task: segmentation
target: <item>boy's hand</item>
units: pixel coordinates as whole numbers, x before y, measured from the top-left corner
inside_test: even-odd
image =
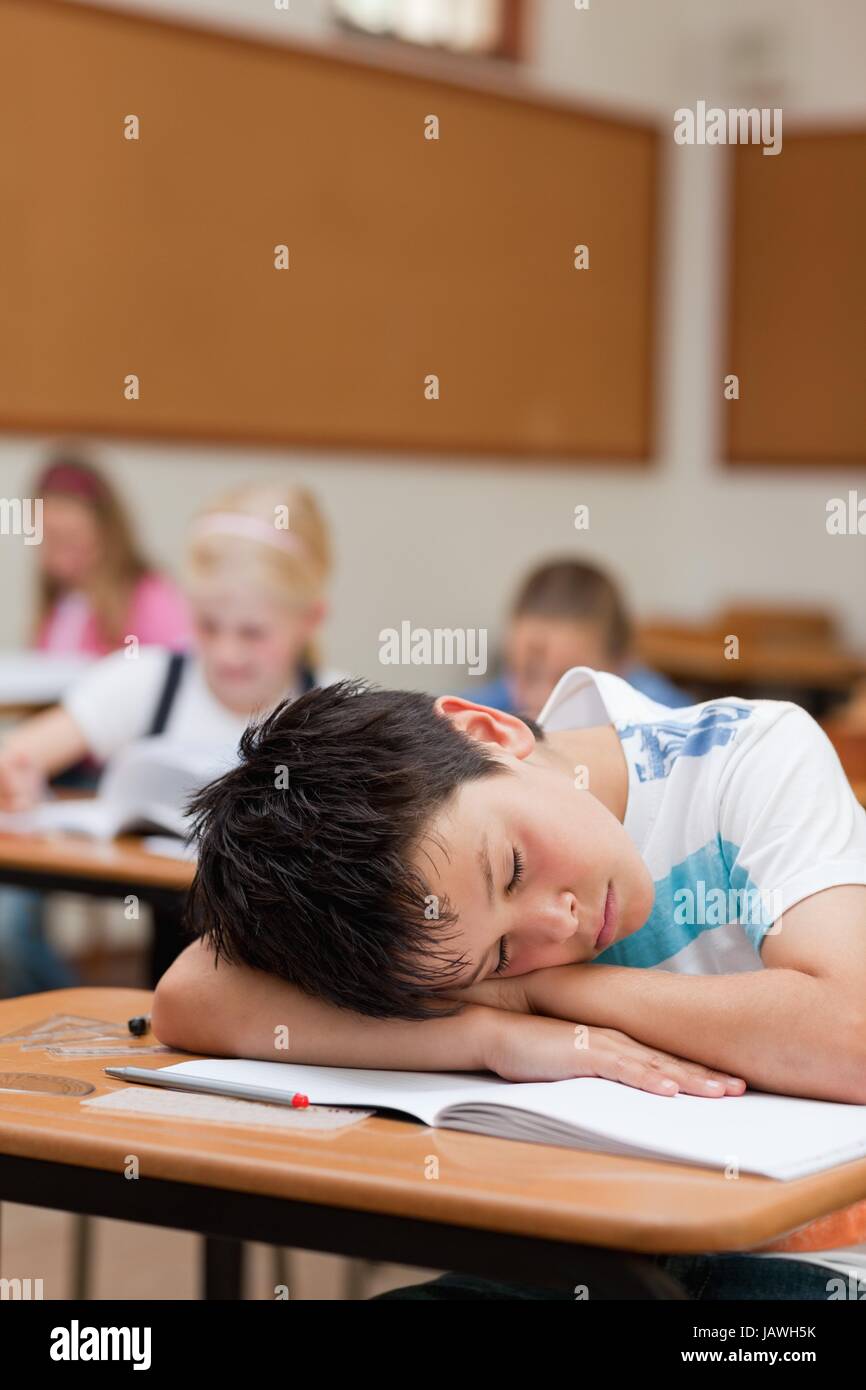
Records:
[[[471,986],[449,992],[450,996],[463,1002],[480,1004],[513,1012],[542,1014],[551,1017],[584,1020],[604,1027],[610,1020],[605,1018],[602,1001],[604,976],[610,968],[593,963],[578,963],[562,967],[544,968],[522,974],[505,977],[490,977]],[[551,980],[559,981],[568,977],[569,1008],[567,1012],[560,1007],[561,994],[551,987]]]
[[[490,1030],[485,1059],[488,1068],[507,1080],[525,1082],[560,1080],[588,1076],[611,1080],[656,1094],[672,1096],[680,1092],[709,1098],[744,1092],[746,1082],[645,1045],[616,1030],[578,1025],[559,1019],[503,1012],[498,1026]],[[512,984],[511,979],[493,984]]]
[[[44,792],[45,780],[42,772],[27,753],[11,750],[0,751],[0,810],[11,812],[27,811],[37,804]]]
[[[489,978],[467,987],[446,992],[446,996],[463,1003],[473,1003],[517,1013],[534,1013],[527,982],[531,979],[531,975],[516,975],[510,977],[498,978]]]

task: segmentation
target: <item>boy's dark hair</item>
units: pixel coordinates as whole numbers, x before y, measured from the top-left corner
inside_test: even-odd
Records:
[[[547,562],[534,570],[523,582],[512,607],[512,617],[534,616],[573,621],[589,620],[601,627],[608,652],[613,660],[620,661],[626,654],[632,639],[631,624],[622,595],[613,579],[601,569],[591,564],[569,558]]]
[[[277,707],[264,721],[247,729],[240,742],[240,764],[199,793],[191,804],[199,864],[188,902],[188,922],[225,960],[262,969],[334,1004],[374,1017],[420,1019],[455,1013],[460,1005],[437,997],[465,970],[466,960],[447,948],[456,916],[445,901],[437,903],[424,877],[409,861],[432,819],[462,783],[503,773],[506,767],[434,709],[434,697],[423,693],[390,691],[347,680],[313,691]],[[544,735],[533,721],[525,720],[539,739]]]

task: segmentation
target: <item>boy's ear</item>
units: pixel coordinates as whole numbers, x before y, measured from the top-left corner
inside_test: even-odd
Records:
[[[515,716],[474,702],[459,696],[446,695],[436,699],[434,709],[437,714],[448,719],[462,732],[480,742],[493,745],[519,758],[527,757],[536,747],[535,737],[524,721]]]

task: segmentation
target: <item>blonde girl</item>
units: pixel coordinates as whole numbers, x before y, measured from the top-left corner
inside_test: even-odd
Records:
[[[0,810],[26,810],[42,796],[47,781],[89,756],[102,763],[138,738],[159,734],[232,752],[250,719],[304,690],[340,678],[318,665],[314,639],[326,611],[325,592],[332,565],[326,525],[311,494],[303,488],[274,485],[238,489],[220,498],[201,512],[191,526],[184,575],[193,627],[191,651],[187,655],[140,641],[133,626],[128,626],[123,648],[95,663],[54,708],[19,725],[0,746]],[[40,897],[26,890],[0,890],[0,994],[23,994],[75,983],[74,977],[44,937]],[[154,983],[182,945],[179,931],[163,928],[149,966]]]
[[[60,704],[18,726],[0,747],[0,809],[25,809],[41,796],[45,781],[88,755],[102,762],[136,739],[159,732],[190,742],[235,746],[249,719],[310,687],[337,679],[339,674],[319,667],[314,640],[326,611],[326,588],[332,565],[327,528],[313,496],[303,487],[273,485],[242,487],[219,498],[196,517],[190,531],[185,568],[185,584],[192,622],[192,647],[187,657],[156,646],[139,645],[133,632],[123,649],[96,663],[66,694]]]

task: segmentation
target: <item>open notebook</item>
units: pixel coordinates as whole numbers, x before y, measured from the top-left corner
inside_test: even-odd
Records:
[[[189,833],[186,804],[198,790],[230,768],[236,760],[235,750],[224,745],[182,743],[163,735],[141,739],[120,752],[103,771],[96,796],[49,798],[29,812],[0,813],[0,830],[27,834],[59,832],[105,840],[125,832],[154,830],[184,840]],[[163,843],[158,852],[166,852]]]
[[[778,1179],[794,1179],[866,1156],[866,1107],[750,1092],[743,1095],[709,1099],[687,1096],[659,1097],[613,1082],[593,1078],[537,1083],[512,1083],[488,1074],[451,1074],[323,1067],[277,1062],[217,1059],[185,1062],[157,1070],[161,1080],[183,1077],[205,1092],[210,1083],[230,1083],[232,1094],[285,1104],[291,1092],[304,1092],[312,1104],[361,1106],[398,1111],[429,1125],[545,1144],[756,1173]]]

